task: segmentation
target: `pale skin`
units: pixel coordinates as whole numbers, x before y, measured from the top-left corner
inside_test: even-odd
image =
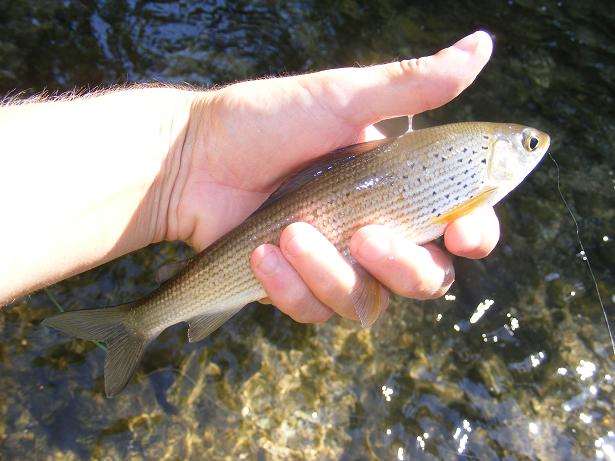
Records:
[[[286,176],[305,163],[336,148],[380,137],[372,125],[381,119],[422,112],[445,104],[471,84],[490,57],[493,45],[488,34],[479,31],[432,56],[364,68],[335,69],[301,76],[245,82],[214,91],[201,92],[172,88],[135,88],[70,100],[8,105],[0,109],[0,210],[4,222],[0,229],[0,306],[30,292],[161,240],[185,240],[200,252],[251,214]],[[249,263],[272,303],[299,322],[323,322],[335,313],[356,319],[352,307],[338,300],[347,299],[354,280],[352,268],[318,231],[306,223],[295,223],[284,229],[279,246],[265,245],[256,248]],[[455,280],[451,258],[434,243],[418,246],[376,225],[361,228],[352,238],[349,247],[354,258],[390,291],[406,297],[424,299],[442,296]],[[444,240],[449,253],[468,258],[482,258],[489,254],[499,239],[499,225],[493,209],[485,207],[448,225]]]

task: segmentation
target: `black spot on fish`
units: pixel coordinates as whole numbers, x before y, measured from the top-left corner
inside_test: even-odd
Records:
[[[433,208],[432,211],[432,213],[435,213],[436,212],[436,208]]]
[[[417,178],[418,183],[420,184],[421,182],[421,178],[419,178],[421,177]]]
[[[442,162],[444,162],[447,158],[444,156],[442,156]]]
[[[486,164],[486,159],[482,159],[481,162],[481,163]]]
[[[472,152],[475,156],[477,153],[477,151],[476,150],[472,150]]]
[[[465,147],[462,149],[463,153],[466,153],[468,151],[467,147]]]
[[[463,161],[463,158],[459,158],[458,161],[460,163],[464,162]]]
[[[464,172],[464,174],[466,174],[467,175],[469,170],[466,169]]]
[[[453,147],[452,146],[448,148],[448,151],[451,152],[453,151]]]
[[[439,155],[441,154],[437,153],[435,154],[435,158],[439,158]]]
[[[465,185],[464,183],[463,188],[467,188],[468,187],[466,183]]]
[[[461,181],[459,181],[459,183],[458,181],[456,185],[459,186],[461,185]]]
[[[473,160],[471,157],[468,161],[468,164],[470,164],[474,161]]]
[[[435,216],[438,217],[442,216],[441,215],[441,213],[439,213]]]
[[[488,146],[482,146],[480,147],[484,150],[488,150]]]
[[[408,175],[403,175],[403,177],[402,175],[403,179],[408,179]]]
[[[432,196],[435,196],[436,195],[436,191],[434,191],[436,190],[432,191]]]
[[[473,173],[471,176],[471,178],[474,178],[476,175],[476,173]]]
[[[424,172],[425,171],[427,170],[427,166],[425,165],[422,166]]]
[[[446,194],[445,197],[447,200],[449,198],[450,194]]]
[[[483,137],[486,141],[487,140],[490,138],[486,135],[483,135]]]
[[[455,201],[458,201],[459,200],[459,196],[456,196],[455,199]]]
[[[452,182],[454,180],[455,176],[453,175],[454,176],[450,176],[449,178]]]

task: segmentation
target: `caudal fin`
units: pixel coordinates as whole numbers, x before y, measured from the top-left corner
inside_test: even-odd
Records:
[[[107,347],[104,370],[106,396],[111,397],[116,395],[123,390],[134,373],[137,366],[147,345],[154,339],[156,335],[149,335],[145,332],[140,331],[128,322],[128,313],[132,306],[128,305],[113,307],[65,312],[44,320],[43,325],[54,328],[69,335],[88,340],[96,340],[104,342]]]

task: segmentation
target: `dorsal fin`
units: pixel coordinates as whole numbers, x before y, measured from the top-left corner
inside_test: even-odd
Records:
[[[171,262],[163,265],[159,267],[156,271],[155,276],[156,281],[159,285],[165,282],[181,271],[185,267],[193,260],[189,258],[184,260]]]
[[[398,138],[387,138],[385,139],[377,140],[356,144],[333,151],[320,157],[313,162],[302,168],[298,172],[282,182],[282,183],[257,210],[258,212],[276,202],[281,198],[295,191],[325,171],[328,171],[338,167],[350,161],[359,155],[364,154],[391,143]]]
[[[382,120],[374,124],[374,126],[380,133],[386,137],[393,137],[400,136],[408,132],[412,131],[412,116],[400,116],[396,117]]]

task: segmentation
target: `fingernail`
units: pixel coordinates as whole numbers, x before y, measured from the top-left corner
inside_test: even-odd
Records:
[[[476,48],[479,42],[479,37],[482,32],[478,31],[461,39],[453,45],[456,48],[469,53],[473,52]]]
[[[265,253],[261,258],[257,265],[257,269],[264,275],[270,275],[276,271],[279,265],[279,261],[278,256],[276,251],[271,248],[266,248]]]
[[[380,235],[378,235],[369,237],[359,244],[356,256],[365,261],[370,262],[375,262],[383,259],[389,256],[391,249],[391,242],[389,237]]]
[[[304,245],[301,240],[299,236],[294,236],[289,240],[287,241],[284,247],[284,253],[291,256],[298,256],[305,253]]]
[[[444,277],[442,284],[442,287],[447,287],[453,283],[455,279],[455,272],[453,264],[449,264],[445,272]]]

